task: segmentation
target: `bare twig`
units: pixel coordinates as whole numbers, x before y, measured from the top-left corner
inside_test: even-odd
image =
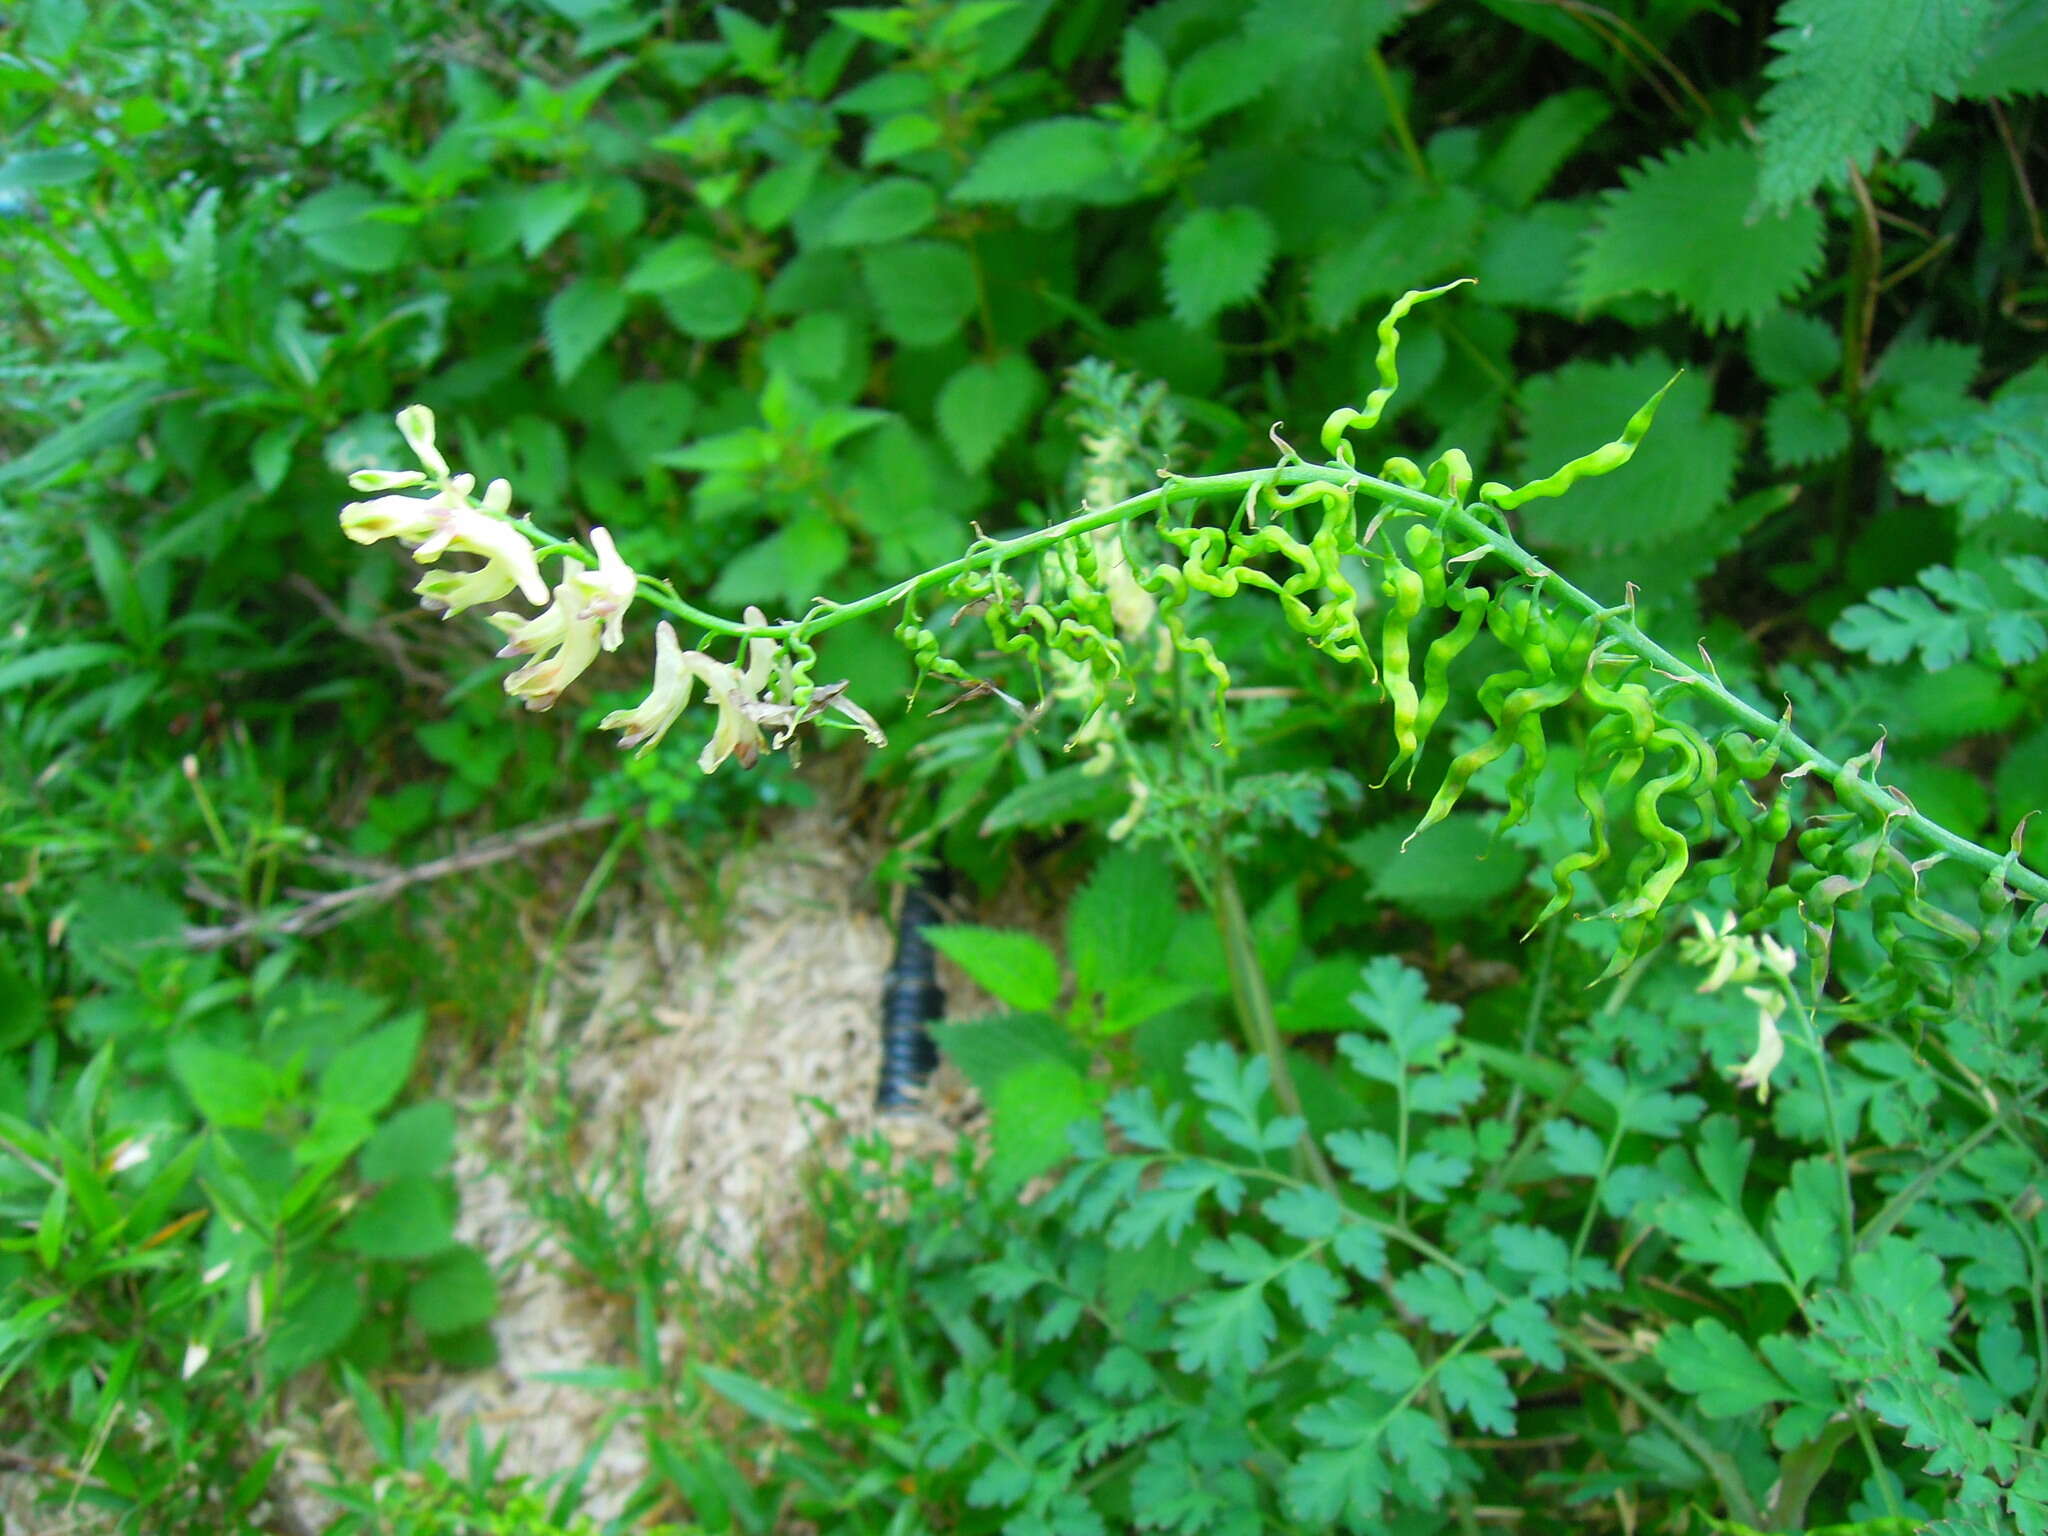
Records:
[[[324,931],[362,910],[365,904],[386,901],[407,888],[503,861],[561,838],[604,828],[617,819],[611,814],[569,818],[536,825],[478,843],[462,851],[399,871],[368,883],[319,895],[284,913],[264,913],[224,925],[185,928],[179,940],[190,949],[214,949],[253,935],[306,935]]]
[[[308,598],[329,622],[346,635],[385,657],[405,681],[413,687],[438,693],[447,687],[447,680],[425,669],[412,656],[403,642],[385,624],[364,625],[350,618],[329,595],[302,574],[294,572],[290,579],[295,588]]]

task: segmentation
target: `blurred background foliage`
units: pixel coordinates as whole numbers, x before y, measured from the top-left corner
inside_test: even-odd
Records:
[[[581,814],[712,834],[805,792],[782,767],[701,783],[679,752],[621,765],[589,727],[641,683],[621,664],[582,707],[513,730],[474,634],[408,609],[398,561],[363,558],[334,532],[343,473],[400,460],[394,408],[429,403],[464,468],[508,478],[543,523],[609,526],[634,562],[727,609],[862,592],[1075,504],[1093,468],[1062,379],[1084,357],[1165,385],[1174,431],[1134,442],[1120,474],[1241,467],[1371,387],[1376,317],[1402,290],[1465,274],[1479,285],[1410,319],[1391,434],[1417,459],[1454,445],[1506,479],[1591,449],[1676,369],[1684,369],[1635,465],[1523,520],[1530,544],[1676,641],[1699,635],[1728,679],[1797,698],[1801,729],[1838,756],[1888,735],[1887,767],[1920,808],[1981,841],[2003,840],[2048,784],[2048,270],[2040,197],[2048,6],[1998,3],[1447,0],[931,0],[841,8],[611,0],[24,1],[0,23],[0,794],[1,1375],[13,1404],[64,1404],[8,1439],[91,1474],[95,1499],[198,1524],[257,1506],[274,1460],[239,1427],[302,1366],[332,1358],[366,1370],[423,1347],[454,1364],[488,1359],[492,1277],[452,1236],[451,1110],[405,1097],[426,1028],[478,1056],[524,1006],[524,977],[506,978],[493,903],[561,911],[571,889],[435,890],[318,942],[261,928],[299,895],[448,851],[452,835]],[[1282,701],[1250,709],[1247,882],[1335,845],[1365,874],[1306,891],[1309,937],[1513,954],[1493,904],[1517,890],[1538,842],[1475,865],[1485,828],[1454,818],[1430,873],[1389,867],[1387,826],[1413,815],[1332,768],[1388,749],[1374,709],[1262,620],[1236,617],[1224,648]],[[894,741],[870,766],[898,833],[994,886],[1015,859],[1120,815],[1118,795],[1010,722],[878,710]],[[826,667],[874,705],[908,689],[909,666],[881,629],[835,634]],[[256,920],[252,934],[211,950],[183,942],[188,925]]]

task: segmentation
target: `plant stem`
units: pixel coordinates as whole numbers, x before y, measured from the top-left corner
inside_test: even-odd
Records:
[[[1426,187],[1433,186],[1433,179],[1426,160],[1422,154],[1409,122],[1407,111],[1380,49],[1375,45],[1367,50],[1367,64],[1377,89],[1384,103],[1392,130],[1414,175]]]
[[[1247,915],[1229,861],[1219,848],[1213,858],[1215,910],[1224,941],[1235,1002],[1249,1042],[1268,1061],[1272,1091],[1283,1112],[1302,1120],[1305,1128],[1294,1149],[1296,1163],[1327,1192],[1335,1194],[1340,1187],[1312,1134],[1306,1130],[1306,1118],[1288,1063]]]
[[[1695,1457],[1714,1479],[1735,1522],[1753,1527],[1758,1521],[1757,1510],[1735,1465],[1681,1418],[1610,1364],[1573,1332],[1560,1329],[1559,1338],[1564,1348],[1644,1411]]]
[[[847,604],[818,600],[802,620],[752,626],[712,615],[681,601],[665,583],[642,582],[642,599],[716,635],[732,638],[807,639],[882,610],[892,608],[967,573],[1023,558],[1085,533],[1161,509],[1167,500],[1239,498],[1254,487],[1328,484],[1362,492],[1385,508],[1430,518],[1491,552],[1569,611],[1597,619],[1605,635],[1629,645],[1637,659],[1691,690],[1730,720],[1779,745],[1782,758],[1829,784],[1844,807],[1898,825],[1970,869],[1986,874],[1997,870],[2012,889],[2036,901],[2048,901],[2048,878],[1942,827],[1888,789],[1849,770],[1775,718],[1735,695],[1709,671],[1681,660],[1638,627],[1624,610],[1603,604],[1552,570],[1495,521],[1501,514],[1483,505],[1466,506],[1339,464],[1290,464],[1202,477],[1178,478],[1105,508],[1090,508],[1057,524],[1008,539],[983,539],[962,556]]]

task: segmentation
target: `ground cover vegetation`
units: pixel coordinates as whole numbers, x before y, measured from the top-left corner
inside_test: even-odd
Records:
[[[355,1402],[376,1466],[333,1490],[344,1531],[580,1528],[583,1467],[543,1487],[458,1457],[376,1385],[392,1365],[489,1361],[495,1277],[454,1235],[453,1107],[416,1091],[427,1057],[490,1057],[529,1003],[491,935],[517,901],[566,934],[599,881],[665,828],[707,846],[804,789],[777,744],[849,726],[900,834],[885,885],[935,857],[989,891],[1025,862],[1076,883],[1063,944],[962,923],[938,941],[1007,1010],[939,1033],[992,1112],[991,1155],[938,1170],[871,1144],[819,1187],[812,1283],[700,1295],[630,1177],[551,1165],[533,1199],[580,1267],[633,1304],[634,1363],[586,1370],[652,1467],[615,1528],[1238,1532],[1597,1524],[1623,1530],[2048,1530],[2040,1037],[2048,712],[2043,231],[2034,188],[2048,11],[2036,3],[1533,4],[924,3],[831,9],[637,4],[34,4],[0,33],[5,316],[0,759],[7,907],[0,921],[0,1365],[10,1463],[133,1530],[277,1529],[287,1397],[320,1379]],[[611,837],[580,889],[445,881],[323,936],[297,903],[314,892],[569,812]],[[546,712],[512,722],[470,608],[501,601],[513,696]],[[336,535],[352,474],[351,534],[455,553],[428,570]],[[654,1339],[683,1309],[703,1354],[679,1366]]]

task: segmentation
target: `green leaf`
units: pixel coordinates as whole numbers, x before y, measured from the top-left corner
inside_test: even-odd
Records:
[[[1957,98],[1970,74],[1995,8],[1989,4],[1958,4],[1948,0],[1786,0],[1776,15],[1781,28],[1771,40],[1780,53],[1765,69],[1774,82],[1763,98],[1763,166],[1758,188],[1767,203],[1780,208],[1804,198],[1817,187],[1843,185],[1851,163],[1867,171],[1875,154],[1897,152],[1913,129],[1929,121],[1936,98]]]
[[[1453,812],[1402,847],[1412,828],[1412,822],[1387,823],[1370,829],[1342,845],[1346,859],[1363,873],[1373,895],[1421,916],[1439,920],[1482,911],[1522,888],[1530,864],[1527,853],[1499,841],[1478,813]]]
[[[1509,132],[1481,170],[1480,179],[1511,208],[1525,208],[1540,195],[1564,163],[1613,114],[1613,99],[1605,92],[1582,87],[1549,93],[1534,105],[1511,115]]]
[[[1396,957],[1385,954],[1374,956],[1360,971],[1361,988],[1348,999],[1357,1014],[1387,1036],[1399,1063],[1409,1067],[1431,1065],[1441,1058],[1452,1042],[1462,1012],[1454,1005],[1434,1002],[1428,996],[1428,981],[1419,970]],[[1360,1065],[1375,1059],[1346,1046],[1346,1041],[1364,1043],[1354,1036],[1340,1038],[1340,1051],[1367,1075],[1380,1077],[1381,1067]]]
[[[98,162],[92,151],[83,145],[66,148],[24,151],[10,156],[0,164],[0,192],[68,185],[89,179],[97,170]]]
[[[1023,782],[1005,794],[983,817],[978,830],[984,837],[1019,828],[1045,828],[1063,826],[1099,816],[1113,815],[1129,796],[1113,777],[1089,772],[1087,764],[1071,764]]]
[[[1391,1137],[1376,1129],[1336,1131],[1324,1139],[1332,1158],[1363,1188],[1376,1193],[1391,1192],[1401,1181],[1401,1169],[1398,1149]]]
[[[1435,1377],[1451,1410],[1466,1414],[1478,1429],[1491,1435],[1512,1436],[1515,1432],[1515,1393],[1498,1363],[1483,1355],[1464,1353],[1443,1361]]]
[[[883,332],[895,340],[916,347],[935,346],[951,337],[977,305],[973,265],[959,246],[935,241],[913,241],[862,251],[860,270]]]
[[[520,190],[515,205],[515,218],[522,250],[529,259],[539,257],[590,203],[592,186],[583,180],[557,180],[536,183]]]
[[[2042,606],[2008,607],[1975,572],[1932,565],[1918,573],[1919,586],[1877,589],[1845,610],[1829,632],[1831,641],[1846,650],[1861,652],[1882,663],[1900,662],[1918,652],[1921,664],[1930,671],[1943,671],[1979,651],[1991,653],[2006,667],[2025,665],[2048,648],[2048,631],[2041,623]]]
[[[1846,451],[1850,442],[1850,426],[1846,413],[1812,388],[1786,390],[1772,397],[1766,410],[1764,426],[1766,445],[1773,465],[1778,468],[1796,468],[1826,462]]]
[[[1972,100],[1989,100],[2024,94],[2048,94],[2048,8],[2028,0],[2008,0],[1995,7],[1995,16],[1979,49],[1976,64],[1961,86],[1962,96]]]
[[[615,330],[625,316],[629,302],[624,291],[606,280],[579,278],[554,296],[544,308],[542,328],[558,382],[572,378]]]
[[[260,1061],[197,1040],[187,1039],[174,1042],[168,1055],[173,1072],[201,1114],[211,1125],[255,1129],[261,1127],[279,1087],[274,1073]]]
[[[1490,1329],[1504,1346],[1520,1350],[1535,1364],[1551,1370],[1561,1370],[1565,1363],[1557,1329],[1544,1308],[1531,1297],[1516,1297],[1505,1302],[1489,1321]]]
[[[1819,210],[1805,203],[1782,213],[1753,216],[1758,162],[1755,152],[1742,142],[1693,143],[1622,173],[1622,186],[1608,193],[1578,266],[1575,291],[1579,302],[1590,307],[1617,296],[1645,292],[1671,297],[1709,330],[1751,323],[1803,289],[1818,267],[1822,256],[1822,220]]]
[[[1024,1012],[1049,1012],[1056,1006],[1061,987],[1060,968],[1056,957],[1042,942],[1027,934],[969,925],[945,925],[926,929],[927,940],[960,967],[980,986],[1007,1005]]]
[[[497,1288],[490,1267],[476,1250],[464,1244],[433,1262],[407,1291],[407,1315],[430,1337],[472,1328],[487,1322],[497,1312]]]
[[[970,474],[980,473],[1001,445],[1023,425],[1046,387],[1039,371],[1024,355],[1010,354],[992,361],[969,361],[949,377],[938,395],[934,414],[941,434],[961,466]]]
[[[1076,1123],[1092,1121],[1100,1114],[1101,1093],[1081,1072],[1065,1061],[1042,1057],[1004,1075],[990,1100],[994,1146],[988,1168],[991,1189],[1005,1195],[1060,1163],[1073,1153],[1067,1132]]]
[[[1257,1154],[1286,1150],[1297,1142],[1305,1127],[1297,1117],[1283,1116],[1268,1122],[1262,1119],[1261,1107],[1270,1083],[1270,1064],[1263,1056],[1244,1058],[1226,1044],[1210,1041],[1189,1048],[1185,1064],[1196,1094],[1211,1106],[1204,1119],[1221,1136],[1243,1150]]]
[[[1524,513],[1527,538],[1536,543],[1583,551],[1650,548],[1704,525],[1725,506],[1734,477],[1740,432],[1736,422],[1712,413],[1709,380],[1694,371],[1678,378],[1664,397],[1653,425],[1622,474],[1582,480],[1562,498],[1530,504]],[[1526,479],[1541,476],[1615,438],[1629,412],[1668,382],[1675,370],[1663,356],[1652,352],[1628,361],[1579,361],[1525,381],[1520,394],[1523,428],[1519,460]]]
[[[928,183],[912,177],[883,177],[867,185],[842,204],[826,226],[822,243],[831,246],[860,246],[881,244],[911,236],[931,224],[937,209],[937,196]]]
[[[1478,1325],[1492,1308],[1483,1279],[1469,1272],[1464,1282],[1443,1265],[1432,1262],[1406,1274],[1394,1285],[1395,1293],[1409,1310],[1436,1332],[1445,1335],[1461,1335]]]
[[[1700,1411],[1713,1419],[1751,1415],[1769,1405],[1790,1400],[1795,1395],[1777,1375],[1753,1355],[1740,1336],[1718,1319],[1708,1318],[1666,1332],[1655,1353],[1673,1387],[1698,1398]]]
[[[1126,96],[1136,106],[1147,109],[1156,108],[1163,99],[1169,73],[1168,59],[1160,47],[1135,24],[1125,26],[1120,42],[1118,74]]]
[[[709,271],[688,282],[663,285],[654,294],[666,318],[679,332],[695,340],[711,341],[724,339],[742,332],[760,297],[760,286],[753,274],[721,263]]]
[[[715,245],[700,237],[682,234],[644,253],[635,263],[624,282],[625,291],[632,294],[655,293],[694,285],[718,272],[724,264]]]
[[[1163,281],[1172,312],[1184,325],[1202,327],[1221,311],[1255,297],[1266,279],[1278,241],[1270,221],[1255,208],[1239,204],[1228,208],[1200,208],[1177,224],[1167,238]]]
[[[1295,1455],[1284,1476],[1283,1489],[1288,1512],[1314,1529],[1331,1529],[1341,1522],[1344,1529],[1354,1532],[1372,1530],[1394,1485],[1392,1468],[1380,1442],[1386,1415],[1380,1401],[1355,1392],[1310,1405],[1294,1418],[1294,1428],[1319,1448]]]
[[[992,1098],[1006,1077],[1026,1067],[1047,1059],[1076,1068],[1085,1067],[1087,1060],[1066,1032],[1044,1014],[1013,1014],[972,1021],[931,1026],[931,1035],[938,1048],[969,1080],[985,1098]]]
[[[128,656],[128,648],[109,642],[71,642],[40,649],[0,665],[0,695],[34,683],[93,669]]]
[[[1206,1241],[1194,1255],[1197,1265],[1227,1284],[1184,1300],[1175,1308],[1173,1345],[1177,1362],[1183,1370],[1214,1376],[1230,1370],[1257,1371],[1265,1364],[1278,1331],[1277,1320],[1264,1295],[1265,1285],[1276,1277],[1283,1263],[1249,1235],[1238,1231],[1224,1241]]]
[[[844,566],[852,550],[848,532],[823,511],[801,513],[769,538],[728,562],[711,589],[712,598],[729,605],[756,603],[776,594],[792,609],[805,609]]]
[[[1779,389],[1793,389],[1805,385],[1821,385],[1841,369],[1841,340],[1838,330],[1816,315],[1794,310],[1776,309],[1755,321],[1750,328],[1748,351],[1752,367],[1765,382]]]
[[[1070,902],[1066,925],[1067,953],[1082,988],[1099,990],[1123,981],[1153,977],[1159,970],[1179,919],[1177,871],[1157,849],[1124,847],[1111,852],[1097,864],[1084,888]]]
[[[387,272],[400,264],[410,247],[410,232],[402,221],[409,213],[403,206],[386,202],[369,188],[343,181],[300,202],[284,225],[320,258],[351,271],[368,274]]]
[[[410,1074],[422,1034],[424,1016],[414,1012],[347,1045],[334,1055],[320,1076],[320,1099],[325,1103],[343,1104],[375,1115],[397,1097]]]
[[[1770,1238],[1801,1289],[1817,1279],[1833,1280],[1842,1257],[1840,1210],[1843,1196],[1832,1159],[1812,1156],[1793,1164],[1788,1182],[1774,1196],[1769,1226]]]
[[[1113,133],[1106,124],[1088,117],[1052,117],[1014,127],[996,136],[985,147],[950,195],[960,202],[1012,202],[1052,196],[1080,197],[1090,186],[1113,174],[1116,165]]]
[[[449,1103],[437,1100],[411,1105],[384,1122],[361,1152],[358,1165],[361,1177],[368,1183],[382,1183],[403,1177],[430,1177],[444,1170],[453,1157],[456,1128],[455,1110]]]
[[[411,1177],[395,1180],[365,1201],[336,1236],[342,1246],[370,1258],[397,1260],[429,1259],[445,1251],[453,1242],[454,1208],[450,1197],[440,1180]]]
[[[806,1433],[816,1428],[816,1418],[810,1411],[783,1393],[762,1384],[743,1374],[699,1361],[692,1367],[701,1380],[744,1412],[764,1423],[794,1433]]]
[[[1247,33],[1213,42],[1191,55],[1175,72],[1169,95],[1169,115],[1175,129],[1186,134],[1215,118],[1252,102],[1273,85],[1288,64],[1287,54],[1272,39]]]
[[[266,1354],[272,1370],[288,1375],[329,1356],[347,1340],[362,1316],[363,1304],[357,1267],[345,1264],[322,1265],[307,1289],[285,1304],[269,1337]]]
[[[1455,184],[1427,189],[1413,183],[1361,219],[1362,231],[1338,244],[1314,261],[1309,274],[1309,311],[1315,325],[1333,330],[1349,323],[1368,302],[1392,298],[1450,275],[1473,254],[1485,212],[1478,195],[1465,185]]]

